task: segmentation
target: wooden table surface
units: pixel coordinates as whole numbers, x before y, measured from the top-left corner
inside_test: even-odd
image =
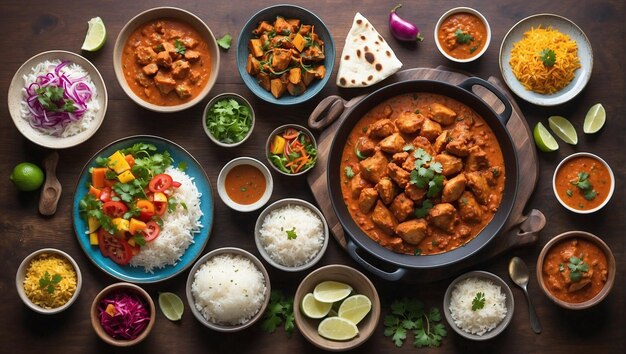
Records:
[[[368,90],[340,90],[334,85],[336,70],[324,91],[309,103],[295,107],[274,107],[259,100],[244,86],[235,66],[236,49],[221,52],[221,65],[218,82],[207,99],[190,110],[173,114],[157,114],[140,108],[124,94],[114,76],[112,62],[113,44],[121,28],[132,16],[148,8],[172,4],[195,13],[209,25],[217,37],[230,32],[236,39],[246,19],[273,1],[197,1],[183,0],[169,1],[3,1],[0,10],[0,49],[0,96],[5,98],[12,76],[23,62],[39,52],[55,49],[72,51],[86,56],[99,69],[108,87],[109,103],[105,121],[93,138],[79,146],[61,151],[57,174],[64,188],[56,215],[43,218],[37,211],[38,193],[18,193],[8,180],[13,166],[26,160],[40,164],[47,151],[24,139],[13,125],[5,99],[0,99],[0,176],[5,179],[0,192],[0,280],[0,352],[90,353],[94,352],[189,353],[306,353],[319,351],[297,332],[289,339],[282,330],[269,335],[258,325],[236,334],[221,334],[201,326],[187,308],[183,320],[176,323],[168,321],[159,311],[153,333],[137,347],[125,350],[109,347],[96,336],[90,325],[89,308],[96,293],[116,280],[96,268],[80,248],[72,228],[71,207],[75,185],[84,163],[101,147],[118,138],[136,134],[156,134],[179,143],[200,161],[214,186],[221,167],[232,158],[248,155],[264,161],[263,146],[269,132],[278,125],[291,122],[305,124],[309,113],[323,97],[337,93],[348,99]],[[495,339],[485,343],[463,341],[446,323],[448,334],[440,348],[415,349],[409,340],[399,349],[383,334],[382,319],[373,337],[354,353],[454,353],[458,352],[529,353],[623,353],[626,327],[625,258],[624,178],[626,174],[624,148],[626,127],[625,14],[623,1],[482,1],[478,0],[406,2],[399,14],[417,23],[427,39],[418,45],[400,43],[392,38],[387,27],[388,10],[396,4],[395,0],[362,1],[332,0],[315,2],[292,0],[318,14],[329,27],[340,54],[355,11],[364,14],[388,41],[406,68],[446,66],[482,77],[501,77],[498,65],[499,46],[506,32],[520,19],[536,13],[554,13],[568,18],[584,29],[594,49],[594,70],[587,88],[571,102],[557,107],[538,107],[517,99],[531,127],[553,115],[567,116],[579,130],[579,145],[571,146],[561,142],[557,153],[539,153],[540,180],[528,206],[542,211],[548,220],[537,245],[511,252],[472,268],[490,271],[506,279],[514,293],[516,308],[510,328]],[[581,312],[566,311],[551,303],[540,290],[534,275],[539,250],[552,237],[568,230],[585,230],[600,236],[610,245],[618,264],[616,282],[611,294],[597,307]],[[44,247],[56,247],[73,255],[82,270],[84,283],[79,299],[66,313],[43,317],[29,310],[18,298],[14,278],[18,265],[27,254]],[[577,151],[593,151],[608,161],[618,179],[614,197],[603,210],[591,215],[575,215],[559,205],[552,192],[551,181],[555,166],[562,158]],[[444,59],[437,50],[432,35],[437,18],[454,6],[471,6],[482,12],[490,22],[492,33],[491,45],[482,58],[473,64],[457,65]],[[239,92],[251,101],[256,111],[257,123],[251,139],[237,149],[220,149],[207,138],[200,126],[200,117],[207,100],[221,92]],[[243,214],[230,210],[216,196],[214,229],[203,253],[224,246],[238,246],[258,255],[253,239],[253,227],[259,212]],[[391,300],[405,296],[418,297],[429,306],[441,307],[444,293],[451,279],[423,285],[389,283],[371,276],[381,296],[384,316]],[[508,279],[507,264],[512,256],[521,256],[532,270],[529,291],[544,328],[538,336],[531,331],[523,292]],[[103,49],[95,53],[81,53],[80,49],[90,17],[100,16],[107,26],[108,40]],[[275,187],[271,202],[288,196],[313,200],[305,179],[274,176]],[[582,134],[582,122],[589,107],[600,101],[606,108],[608,122],[601,132],[590,136]],[[292,295],[306,272],[290,274],[268,268],[273,288]],[[156,299],[159,291],[172,291],[183,297],[188,270],[172,279],[143,287]],[[359,267],[332,239],[320,265],[339,263]]]

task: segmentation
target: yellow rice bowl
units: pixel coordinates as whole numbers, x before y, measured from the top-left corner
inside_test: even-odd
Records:
[[[23,284],[24,291],[26,295],[32,303],[45,309],[53,309],[64,305],[70,300],[76,291],[77,287],[77,276],[76,271],[70,261],[59,255],[43,253],[31,261],[27,268]],[[57,274],[61,277],[60,281],[56,282],[51,281]]]

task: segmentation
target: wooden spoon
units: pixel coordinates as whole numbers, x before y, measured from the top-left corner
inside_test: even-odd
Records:
[[[40,195],[39,208],[39,212],[43,215],[49,216],[54,214],[56,211],[58,202],[60,198],[62,190],[62,186],[56,176],[56,168],[59,159],[59,155],[57,151],[53,151],[45,158],[43,164],[44,164],[46,179]]]

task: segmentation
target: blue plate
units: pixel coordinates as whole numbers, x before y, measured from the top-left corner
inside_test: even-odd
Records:
[[[237,65],[239,73],[247,87],[258,97],[267,102],[279,105],[292,105],[302,103],[312,98],[320,92],[329,80],[333,72],[335,57],[335,46],[331,35],[328,29],[322,20],[312,12],[302,7],[294,5],[281,4],[268,7],[259,11],[249,19],[242,29],[237,42]],[[273,22],[277,16],[299,19],[302,24],[309,24],[315,26],[315,32],[324,43],[325,58],[324,63],[326,70],[326,74],[324,78],[320,80],[313,80],[302,95],[296,96],[292,96],[286,93],[278,99],[260,86],[255,78],[246,72],[246,65],[249,52],[248,45],[249,40],[253,38],[252,32],[262,20]]]
[[[136,283],[152,283],[162,281],[175,276],[189,267],[198,258],[208,242],[213,222],[214,205],[211,184],[205,172],[196,159],[183,148],[175,143],[157,136],[140,135],[127,137],[113,142],[96,153],[84,167],[77,184],[72,210],[74,231],[81,247],[93,263],[103,271],[120,280]],[[84,233],[88,230],[88,223],[79,216],[79,203],[87,193],[90,180],[89,169],[95,166],[95,159],[99,156],[109,156],[118,150],[129,147],[138,142],[153,144],[160,151],[168,150],[174,161],[174,166],[183,161],[188,165],[185,172],[193,178],[198,190],[202,195],[200,199],[203,215],[200,220],[203,226],[200,231],[194,235],[194,241],[185,252],[176,265],[153,269],[153,273],[145,272],[144,267],[120,266],[109,258],[102,255],[98,247],[90,245],[88,234]]]

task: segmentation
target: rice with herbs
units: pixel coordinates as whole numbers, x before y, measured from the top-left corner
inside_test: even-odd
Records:
[[[221,254],[211,258],[200,267],[195,274],[191,289],[196,309],[201,312],[204,318],[211,322],[222,325],[237,325],[246,323],[260,311],[266,297],[267,289],[263,274],[252,261],[240,255],[226,254]]]
[[[298,205],[293,205],[289,204],[271,211],[265,218],[259,232],[259,236],[261,243],[268,254],[274,261],[284,266],[293,267],[304,265],[314,258],[320,251],[323,247],[325,235],[323,222],[318,215],[308,208]]]
[[[500,286],[495,284],[491,281],[477,278],[467,278],[457,283],[451,294],[451,299],[449,309],[455,324],[461,329],[466,332],[480,336],[493,329],[504,319],[507,313],[506,300],[506,296],[503,292]],[[478,293],[482,293],[484,300],[484,304],[481,308],[473,309],[473,301],[477,296]]]
[[[51,309],[60,307],[67,303],[75,293],[77,286],[77,276],[76,271],[71,263],[63,257],[55,254],[49,254],[43,253],[31,261],[28,266],[23,284],[24,292],[33,304],[46,309]]]
[[[162,219],[163,224],[158,237],[141,248],[140,252],[132,258],[130,264],[136,267],[144,267],[146,272],[151,272],[156,268],[162,268],[169,265],[176,265],[187,249],[194,241],[194,235],[200,231],[201,227],[200,219],[203,214],[200,205],[201,194],[190,176],[176,168],[170,167],[164,172],[171,176],[173,180],[182,184],[169,196],[177,203],[175,210],[166,212]]]

